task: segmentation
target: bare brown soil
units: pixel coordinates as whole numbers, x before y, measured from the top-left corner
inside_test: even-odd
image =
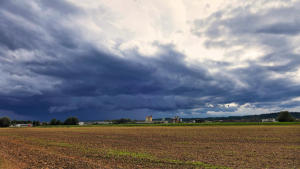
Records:
[[[0,129],[0,168],[24,169],[57,168],[75,169],[80,168],[172,168],[283,168],[300,168],[300,126],[223,126],[201,127],[89,127],[67,128],[12,128]]]

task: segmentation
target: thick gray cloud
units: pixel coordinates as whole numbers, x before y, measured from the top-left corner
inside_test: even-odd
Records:
[[[71,115],[75,115],[85,120],[127,117],[141,118],[148,113],[158,114],[162,116],[180,112],[188,113],[197,109],[201,114],[210,111],[236,111],[238,107],[227,107],[223,105],[234,102],[240,105],[248,103],[256,104],[260,108],[272,103],[277,104],[298,96],[300,92],[300,85],[287,78],[272,78],[270,74],[274,72],[282,74],[293,71],[300,65],[299,54],[294,53],[288,37],[299,34],[298,4],[293,7],[270,10],[262,14],[253,14],[249,12],[235,9],[231,11],[221,11],[203,20],[195,21],[196,25],[194,32],[207,38],[206,45],[211,48],[233,46],[238,44],[263,45],[270,48],[271,52],[255,61],[249,62],[249,67],[226,70],[234,63],[211,62],[194,65],[187,64],[185,54],[177,50],[175,45],[169,44],[153,43],[158,50],[155,57],[147,57],[139,53],[137,49],[129,51],[119,51],[127,57],[121,57],[87,40],[73,23],[77,16],[85,16],[85,11],[78,7],[65,1],[56,1],[57,3],[42,1],[0,1],[0,110],[13,113],[15,117],[43,119],[54,117],[62,118]],[[285,64],[278,66],[262,66],[257,63],[285,60]],[[207,66],[215,66],[225,70],[219,74],[212,74],[207,70]],[[233,17],[225,19],[221,18],[223,12],[232,12]],[[235,79],[247,84],[247,87],[241,87]],[[291,107],[299,106],[298,102],[290,102]],[[263,21],[276,18],[272,23],[267,24]],[[225,28],[226,32],[221,31]]]
[[[248,66],[240,68],[235,68],[228,71],[248,86],[238,93],[238,99],[234,101],[241,104],[246,102],[251,103],[259,102],[264,104],[257,105],[268,105],[264,102],[274,102],[275,106],[277,101],[284,101],[295,97],[299,97],[299,81],[295,82],[289,77],[288,73],[293,73],[298,74],[298,70],[300,65],[300,54],[295,52],[297,47],[299,46],[299,42],[293,42],[299,36],[300,30],[300,16],[298,11],[300,10],[300,3],[295,3],[291,6],[287,7],[265,9],[254,14],[251,10],[249,5],[244,8],[229,8],[225,10],[216,12],[209,17],[203,20],[196,20],[193,33],[201,38],[207,38],[205,43],[208,48],[233,48],[238,46],[255,47],[259,47],[268,50],[264,55],[254,60],[250,60],[246,62]],[[235,52],[229,52],[228,55],[235,55]],[[241,51],[237,51],[237,54],[242,54]],[[224,17],[229,15],[231,17]],[[230,63],[233,65],[236,63]]]

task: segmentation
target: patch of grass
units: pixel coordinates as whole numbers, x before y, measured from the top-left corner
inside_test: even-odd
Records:
[[[171,164],[180,165],[190,165],[195,167],[199,167],[207,169],[229,169],[228,167],[218,166],[216,166],[208,164],[198,161],[184,161],[172,159],[162,158],[158,158],[149,154],[144,153],[140,153],[132,152],[121,150],[115,150],[109,149],[107,152],[108,156],[115,156],[119,157],[122,156],[140,160],[145,160],[149,161],[153,163]]]
[[[107,152],[108,155],[119,156],[126,156],[134,158],[145,159],[143,158],[147,159],[151,159],[154,158],[154,157],[148,154],[144,153],[138,153],[126,151],[120,150],[115,150],[109,149]]]
[[[280,141],[280,138],[276,137],[248,137],[245,139],[249,140],[258,141]]]
[[[300,146],[294,145],[296,146],[286,146],[283,148],[292,149],[300,149]]]
[[[26,140],[28,140],[34,143],[35,143],[45,146],[55,146],[62,147],[66,147],[70,148],[75,146],[73,145],[68,143],[62,142],[58,142],[46,140],[38,138],[26,138]]]
[[[229,167],[219,166],[217,166],[209,164],[204,163],[200,161],[185,161],[170,159],[154,159],[153,161],[160,163],[163,163],[179,165],[190,165],[195,167],[199,167],[207,169],[230,169]]]
[[[45,144],[52,146],[66,147],[70,147],[70,148],[75,146],[73,145],[68,143],[60,142],[48,142]]]
[[[8,133],[0,133],[0,136],[12,136],[14,134]]]
[[[12,135],[7,135],[15,138],[17,138],[22,139],[28,141],[30,141],[32,143],[41,145],[46,146],[52,146],[67,147],[73,147],[74,145],[67,143],[63,142],[59,142],[51,141],[39,138],[31,137],[26,137],[18,135],[16,135],[10,134]]]
[[[224,155],[227,156],[233,156],[237,154],[235,151],[223,151]]]

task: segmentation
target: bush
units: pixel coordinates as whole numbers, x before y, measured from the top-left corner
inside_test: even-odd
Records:
[[[21,124],[33,124],[33,122],[29,120],[12,120],[11,123],[12,125]]]
[[[113,120],[113,123],[118,124],[122,124],[134,122],[130,119],[122,118],[121,119],[115,120]]]
[[[50,125],[56,125],[57,124],[57,120],[54,118],[50,121]]]
[[[196,119],[195,122],[198,123],[202,123],[206,121],[203,119]]]
[[[281,111],[278,116],[277,119],[279,122],[290,122],[295,121],[294,117],[287,111]]]
[[[56,125],[63,125],[63,123],[59,120],[57,120],[56,123]]]
[[[34,121],[32,122],[33,126],[40,126],[40,121]]]
[[[7,117],[2,117],[4,118],[0,118],[0,127],[9,127],[10,125],[10,119]]]
[[[64,122],[65,125],[78,125],[79,121],[80,120],[76,117],[71,117],[67,118]]]
[[[41,122],[42,127],[43,126],[47,126],[49,124],[46,122]]]

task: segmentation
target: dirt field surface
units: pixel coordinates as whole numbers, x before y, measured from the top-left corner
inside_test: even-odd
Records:
[[[222,126],[200,127],[86,127],[64,128],[10,128],[0,129],[0,168],[25,169],[56,168],[54,169],[65,168],[70,169],[85,168],[89,169],[94,168],[174,168],[277,168],[285,169],[300,168],[300,125],[293,125],[291,126]]]

